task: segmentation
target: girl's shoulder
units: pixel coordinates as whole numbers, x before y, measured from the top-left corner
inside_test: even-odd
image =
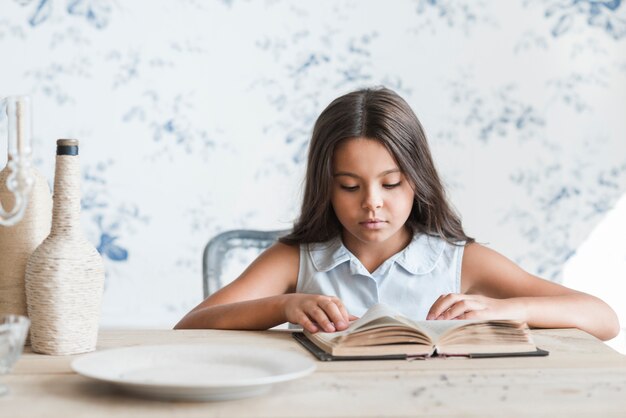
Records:
[[[246,282],[250,279],[254,280],[258,279],[266,284],[271,283],[279,288],[275,292],[284,293],[288,290],[295,289],[298,274],[300,253],[297,245],[290,245],[279,242],[276,242],[257,257],[244,272],[239,278]]]
[[[283,274],[289,277],[293,276],[294,271],[297,273],[300,255],[298,245],[292,245],[276,242],[257,257],[247,270],[251,271],[274,272],[273,274]]]
[[[281,242],[277,242],[270,247],[262,254],[268,257],[275,257],[287,259],[299,259],[300,246],[297,244],[286,244]]]
[[[514,262],[498,252],[486,246],[474,242],[466,245],[463,256],[462,265],[463,290],[478,293],[493,295],[497,295],[504,294],[503,289],[507,288],[515,288],[537,278],[525,271]]]

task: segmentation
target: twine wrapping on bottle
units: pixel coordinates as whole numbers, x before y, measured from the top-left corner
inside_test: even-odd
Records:
[[[24,284],[27,259],[50,232],[52,201],[47,181],[43,175],[33,169],[32,174],[34,181],[33,187],[28,198],[28,205],[21,221],[13,226],[0,226],[0,314],[8,314],[27,315],[27,310]],[[13,207],[15,200],[12,193],[6,188],[6,181],[10,171],[6,168],[0,171],[0,201],[7,211]]]
[[[52,227],[50,234],[31,256],[28,262],[26,276],[26,288],[28,312],[32,322],[31,329],[31,344],[35,352],[58,355],[76,354],[95,350],[97,341],[98,327],[104,280],[104,269],[101,256],[83,234],[80,224],[80,169],[77,155],[57,155],[55,175]],[[62,146],[65,140],[60,140],[56,143]]]

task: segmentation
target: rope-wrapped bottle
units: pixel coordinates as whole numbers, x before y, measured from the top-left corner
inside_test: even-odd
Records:
[[[28,197],[28,203],[21,221],[13,226],[0,226],[0,288],[0,314],[6,314],[27,315],[25,292],[25,271],[28,258],[36,248],[50,232],[52,201],[50,190],[46,178],[36,169],[32,168],[31,174],[34,180],[33,186]],[[5,184],[10,171],[5,167],[0,173],[0,201],[5,208],[11,208],[16,200]]]
[[[28,258],[36,248],[50,232],[52,201],[50,190],[46,178],[31,165],[28,170],[33,181],[32,186],[28,194],[26,207],[21,220],[13,225],[0,225],[0,314],[8,314],[27,315],[25,292],[25,271]],[[29,143],[32,135],[32,113],[30,97],[13,97],[13,106],[7,105],[7,117],[9,124],[9,136],[14,135],[15,142],[19,144]],[[0,205],[6,212],[12,212],[18,203],[13,192],[8,188],[7,181],[11,175],[11,165],[13,158],[9,145],[7,164],[0,172]]]
[[[33,351],[44,354],[63,355],[82,353],[95,350],[97,340],[100,311],[104,282],[104,268],[102,258],[92,244],[86,239],[80,224],[80,170],[78,152],[78,140],[60,139],[57,143],[57,150],[53,197],[52,224],[50,234],[28,259],[25,282],[28,313],[31,320],[31,343]]]

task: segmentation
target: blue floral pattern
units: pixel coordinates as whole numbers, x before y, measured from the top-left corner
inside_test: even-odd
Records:
[[[621,0],[556,0],[548,2],[549,5],[545,12],[545,17],[556,21],[551,31],[552,35],[556,37],[561,36],[573,30],[576,25],[582,20],[589,26],[598,28],[604,31],[609,35],[618,40],[626,36],[626,11],[622,4]]]
[[[112,10],[112,0],[66,0],[65,12],[70,15],[81,17],[83,18],[94,27],[98,29],[102,29],[106,27],[109,21]],[[15,0],[15,2],[22,6],[31,8],[31,13],[28,22],[31,26],[36,27],[46,22],[53,15],[55,3],[54,0]]]

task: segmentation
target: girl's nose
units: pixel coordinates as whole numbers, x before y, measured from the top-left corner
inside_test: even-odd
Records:
[[[383,201],[381,195],[374,190],[367,191],[363,201],[363,209],[373,210],[380,209],[383,205]]]

